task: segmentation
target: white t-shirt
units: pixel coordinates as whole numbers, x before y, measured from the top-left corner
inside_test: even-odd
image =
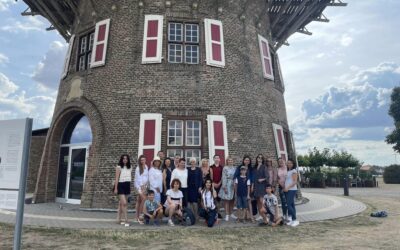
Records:
[[[174,179],[179,179],[181,183],[181,188],[186,188],[188,187],[187,182],[188,176],[188,172],[187,168],[186,168],[182,170],[178,168],[176,168],[172,171],[171,178],[171,184]]]
[[[149,177],[150,189],[156,192],[156,188],[159,188],[161,194],[162,190],[162,183],[163,179],[162,178],[162,174],[161,170],[157,169],[153,167],[151,169],[150,167],[149,173],[148,171]]]
[[[132,167],[128,169],[128,168],[124,166],[122,169],[121,166],[117,166],[117,169],[121,170],[120,171],[119,182],[131,182],[132,178]]]
[[[295,169],[293,169],[289,171],[288,170],[285,182],[285,188],[289,187],[288,186],[293,184],[294,183],[292,177],[293,175],[297,175],[297,170]],[[288,190],[297,190],[297,185],[295,185]]]
[[[173,189],[169,189],[166,193],[167,198],[168,196],[170,197],[172,202],[176,204],[179,204],[181,199],[183,198],[183,193],[179,190],[175,192]],[[166,207],[168,207],[168,201],[167,199],[164,205]]]
[[[205,207],[211,209],[215,209],[214,199],[212,195],[212,192],[210,191],[206,191],[202,193],[202,200]]]
[[[278,203],[277,197],[273,194],[271,192],[271,195],[266,194],[263,198],[264,200],[264,206],[265,206],[270,210],[273,215],[276,215],[276,209],[275,211],[276,206]]]
[[[141,188],[148,183],[149,179],[148,174],[148,168],[146,165],[142,174],[140,174],[140,171],[139,166],[137,166],[135,172],[135,176],[134,185],[137,191],[140,192],[141,192]]]

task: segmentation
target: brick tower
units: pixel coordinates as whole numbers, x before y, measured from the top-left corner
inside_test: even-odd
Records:
[[[103,0],[80,1],[76,0],[23,0],[30,7],[23,15],[39,14],[48,19],[52,25],[69,43],[52,122],[47,137],[40,165],[34,198],[34,202],[47,202],[57,200],[81,204],[81,207],[94,208],[116,207],[110,186],[114,176],[114,168],[121,153],[128,153],[134,162],[139,154],[145,154],[150,162],[160,149],[170,156],[179,154],[185,157],[210,158],[217,153],[224,159],[227,155],[233,156],[238,163],[245,154],[254,156],[259,153],[272,157],[295,158],[294,149],[285,111],[284,88],[277,52],[278,48],[295,32],[310,34],[304,26],[313,21],[328,21],[322,13],[327,6],[345,5],[339,1],[329,0],[178,0],[133,0],[129,1]]]

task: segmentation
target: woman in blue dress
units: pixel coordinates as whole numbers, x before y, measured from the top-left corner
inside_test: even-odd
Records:
[[[236,170],[236,168],[233,164],[234,162],[232,158],[231,157],[227,157],[226,164],[223,169],[222,176],[222,183],[221,188],[218,195],[223,201],[224,199],[225,213],[225,221],[229,221],[229,216],[233,219],[237,219],[237,217],[233,214],[234,200],[234,178]]]
[[[188,187],[188,205],[196,216],[198,215],[198,204],[202,187],[203,178],[202,177],[202,173],[201,169],[197,166],[197,162],[196,158],[192,157],[191,159],[190,157],[190,166],[187,168],[188,172],[188,181],[187,179]]]

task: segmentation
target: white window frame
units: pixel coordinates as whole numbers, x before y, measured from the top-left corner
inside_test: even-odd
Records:
[[[201,160],[201,150],[200,148],[196,148],[194,149],[185,149],[184,154],[185,154],[186,164],[189,165],[190,165],[190,158],[191,158],[194,156],[188,156],[188,151],[198,151],[199,153],[199,157],[194,157],[195,158],[197,159],[197,164],[199,164]]]
[[[185,125],[185,146],[195,146],[193,147],[201,146],[201,121],[199,120],[186,120]],[[188,144],[188,123],[189,121],[194,122],[200,123],[199,124],[199,143],[198,145],[194,144]],[[193,142],[195,137],[194,135],[193,135],[192,134]]]
[[[101,66],[105,65],[107,48],[108,47],[108,43],[110,24],[110,19],[107,19],[96,23],[94,39],[93,43],[93,47],[92,51],[90,68],[98,67]],[[95,58],[97,50],[97,45],[99,45],[100,44],[104,44],[103,51],[103,57],[101,61],[95,62]],[[103,41],[97,41],[99,29],[100,26],[104,25],[105,24],[106,24],[105,37]]]
[[[184,53],[184,59],[186,64],[199,64],[199,56],[200,58],[199,50],[200,52],[199,48],[199,44],[185,44]],[[186,54],[187,51],[186,47],[189,46],[193,46],[197,47],[197,58],[196,62],[192,63],[194,62],[189,62],[185,59],[187,59]],[[193,57],[190,58],[193,59]]]
[[[167,157],[170,157],[173,162],[174,159],[177,151],[180,151],[179,155],[182,157],[180,158],[184,157],[184,150],[182,149],[167,149],[167,153]],[[171,151],[175,151],[175,153],[171,156],[169,156],[169,155],[168,151],[169,152]]]
[[[206,52],[206,64],[210,66],[221,67],[225,67],[225,62],[224,43],[223,26],[221,21],[217,20],[209,19],[204,19],[205,36]],[[221,40],[220,42],[214,41],[211,40],[211,25],[213,24],[218,25],[220,28],[220,32]],[[212,45],[213,43],[220,44],[221,46],[221,61],[217,61],[212,59]]]
[[[75,36],[76,35],[72,35],[69,41],[69,44],[65,59],[64,61],[63,72],[61,76],[61,79],[64,79],[67,75],[69,70],[69,66],[72,50],[74,44]]]
[[[209,148],[209,159],[210,165],[214,164],[213,155],[214,157],[215,150],[224,150],[225,152],[225,160],[229,155],[228,145],[227,132],[226,120],[225,116],[221,115],[207,115],[208,134]],[[214,135],[214,121],[221,121],[223,124],[223,126],[224,146],[215,146]]]
[[[193,23],[184,23],[184,39],[185,43],[194,44],[199,44],[199,40],[200,32],[199,34],[200,29],[199,24]],[[197,40],[195,41],[187,41],[187,36],[186,32],[187,30],[187,26],[190,26],[188,25],[193,25],[197,27]],[[192,37],[191,35],[190,37]]]
[[[145,15],[144,29],[143,33],[142,60],[142,64],[159,63],[163,62],[162,61],[162,46],[163,38],[162,40],[163,34],[163,21],[164,17],[161,15]],[[157,20],[158,22],[158,30],[157,37],[155,38],[147,38],[148,22],[153,20]],[[157,40],[157,52],[155,57],[146,57],[147,45],[147,40]]]
[[[177,22],[169,22],[168,25],[168,42],[172,42],[181,43],[184,41],[185,31],[185,27],[183,23]],[[181,40],[170,40],[171,28],[171,24],[180,25],[181,27]],[[176,32],[175,34],[175,39],[176,37]],[[176,31],[176,26],[175,29]]]
[[[167,146],[175,147],[179,147],[184,145],[184,139],[185,141],[184,134],[185,130],[184,132],[185,126],[183,125],[185,125],[183,120],[176,120],[170,119],[172,120],[168,120],[167,133]],[[176,121],[174,122],[180,121],[182,124],[182,131],[181,140],[181,144],[170,144],[169,142],[170,134],[169,136],[170,125],[170,121]],[[174,136],[176,139],[176,123],[175,126],[175,136]]]
[[[154,156],[156,156],[159,150],[160,152],[161,148],[161,130],[162,118],[162,114],[154,113],[142,113],[140,116],[139,140],[138,155],[138,157],[143,154],[143,150],[146,149],[153,149],[154,151]],[[144,145],[144,131],[145,127],[144,127],[146,119],[147,120],[154,120],[156,121],[155,126],[155,145]]]
[[[273,126],[273,130],[275,142],[276,150],[278,158],[281,157],[281,154],[285,154],[286,157],[285,162],[288,158],[287,147],[285,138],[284,133],[283,127],[280,125],[273,123],[272,126]],[[282,138],[284,149],[285,150],[280,150],[279,145],[278,133],[278,129],[280,129],[282,132]]]
[[[185,55],[184,52],[184,47],[182,43],[169,43],[168,46],[168,62],[171,63],[182,63],[184,61],[183,56]],[[170,46],[172,45],[173,46],[179,46],[181,47],[181,61],[171,61],[170,58],[171,54],[171,50]],[[175,48],[175,53],[174,57],[176,60],[176,47]]]
[[[274,80],[274,75],[272,65],[272,59],[269,46],[268,40],[262,36],[258,34],[259,48],[262,65],[262,69],[264,78],[271,79],[269,80]],[[271,74],[268,74],[268,73],[265,68],[265,63],[264,59],[268,59],[270,62],[269,69],[270,67]],[[264,55],[264,53],[262,43],[265,42],[266,44],[267,50],[267,54],[269,55]]]

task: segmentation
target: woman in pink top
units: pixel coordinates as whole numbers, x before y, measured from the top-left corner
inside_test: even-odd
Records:
[[[285,160],[281,158],[279,158],[278,161],[278,177],[279,191],[280,201],[281,199],[282,211],[284,220],[288,219],[287,218],[287,204],[285,195],[284,191],[285,187],[285,182],[287,174],[287,168]]]
[[[272,192],[275,193],[276,187],[278,183],[278,173],[277,168],[273,166],[272,162],[273,162],[272,158],[267,158],[266,165],[269,176],[269,178],[268,183],[271,184],[272,188]]]

